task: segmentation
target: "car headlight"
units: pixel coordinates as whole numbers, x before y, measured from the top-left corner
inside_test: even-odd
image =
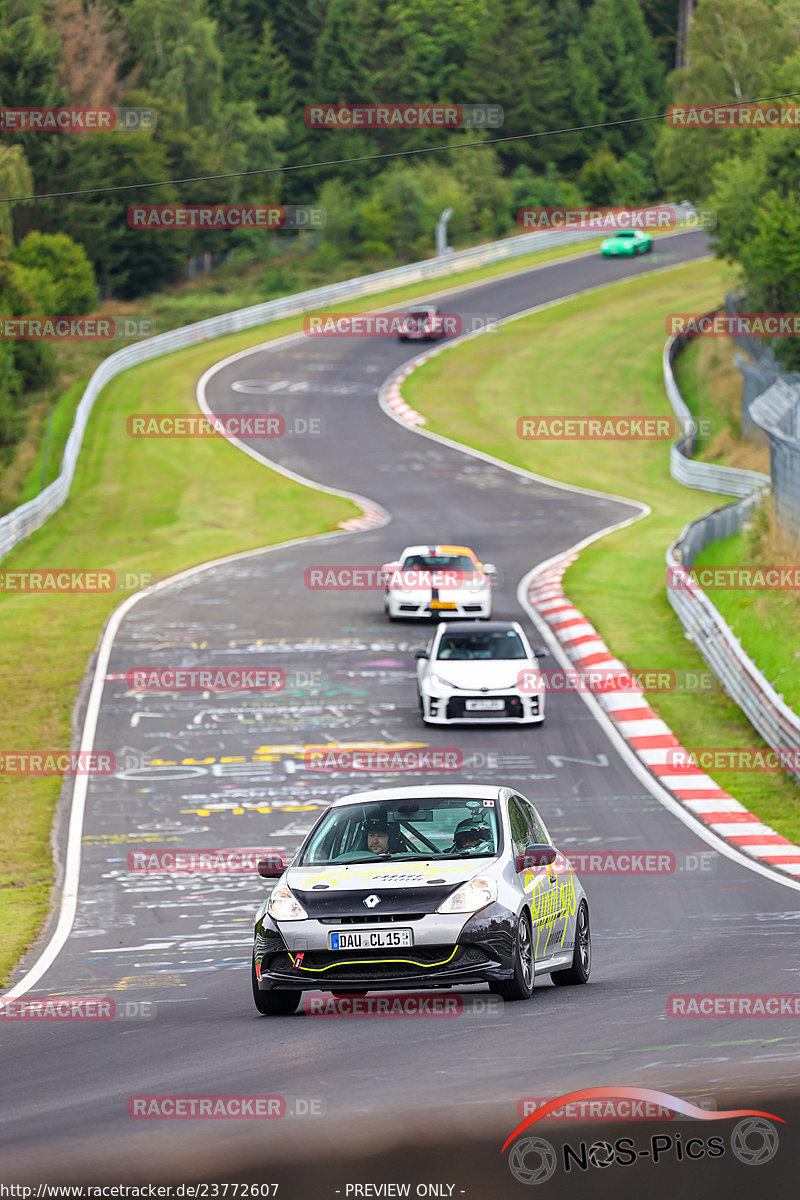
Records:
[[[497,898],[497,885],[494,878],[479,876],[463,884],[444,901],[436,911],[441,914],[474,913],[494,902]]]
[[[430,684],[435,687],[452,688],[456,686],[436,673],[432,673],[429,679]]]
[[[274,919],[278,921],[291,921],[308,919],[308,915],[291,891],[286,885],[281,884],[274,889],[267,906],[267,912]]]

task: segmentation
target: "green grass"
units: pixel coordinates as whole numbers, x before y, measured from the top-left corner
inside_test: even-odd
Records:
[[[702,455],[711,461],[723,461],[728,465],[756,469],[769,474],[769,451],[765,439],[744,442],[741,433],[741,376],[732,363],[734,347],[727,339],[710,338],[693,341],[676,362],[676,379],[692,412],[712,417],[717,431]],[[800,603],[794,591],[705,589],[760,670],[795,711],[800,713]],[[693,564],[698,568],[744,566],[795,566],[798,554],[786,549],[767,510],[757,516],[751,531],[708,546]]]
[[[743,647],[775,689],[796,713],[800,713],[800,603],[796,592],[789,590],[745,590],[721,588],[703,588],[739,638]],[[744,532],[708,546],[694,563],[695,568],[745,566],[756,567],[773,566],[796,567],[796,558],[769,556],[754,549],[752,538]]]
[[[731,338],[701,337],[690,342],[675,361],[674,372],[679,389],[690,410],[695,417],[710,424],[710,434],[702,437],[695,456],[708,462],[759,470],[769,475],[769,452],[764,438],[757,442],[744,440],[742,436],[741,404],[743,377],[733,361],[738,349]],[[703,432],[706,427],[702,422],[699,427]]]
[[[715,307],[726,288],[725,272],[718,262],[686,266],[619,284],[546,310],[439,355],[410,377],[403,389],[406,400],[428,418],[430,428],[510,462],[555,479],[637,499],[651,505],[652,515],[586,549],[564,578],[569,596],[596,626],[613,652],[634,669],[705,670],[705,663],[686,637],[666,598],[664,553],[683,526],[725,499],[683,488],[669,477],[669,442],[529,442],[516,438],[516,418],[533,414],[670,416],[661,373],[665,312]],[[648,694],[649,701],[688,748],[764,746],[742,714],[721,690],[708,694],[680,692]],[[796,784],[784,774],[718,772],[713,777],[765,821],[790,838],[800,840],[800,806]]]

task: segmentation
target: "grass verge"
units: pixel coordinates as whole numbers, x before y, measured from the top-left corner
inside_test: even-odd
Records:
[[[634,670],[701,670],[706,666],[666,602],[664,550],[684,525],[710,509],[716,498],[681,486],[670,478],[668,442],[523,442],[516,437],[516,419],[532,415],[670,415],[660,371],[665,313],[688,307],[706,312],[718,302],[726,287],[725,269],[716,261],[685,266],[623,283],[545,310],[439,355],[412,375],[403,387],[406,400],[428,418],[430,428],[510,462],[558,480],[634,498],[651,506],[651,516],[588,547],[568,572],[564,583],[571,599],[597,627],[613,652]],[[649,701],[687,748],[764,746],[737,707],[719,690],[712,693],[666,692],[648,695]],[[719,771],[713,777],[761,818],[792,840],[800,840],[800,804],[797,787],[787,775]]]
[[[734,347],[727,339],[701,338],[692,342],[676,361],[676,380],[693,414],[710,415],[718,431],[704,456],[711,461],[724,461],[726,465],[756,469],[769,475],[769,450],[765,439],[743,441],[741,430],[741,376],[732,363]],[[739,638],[748,654],[795,712],[800,712],[800,599],[792,590],[704,589]],[[798,552],[782,539],[770,507],[763,508],[747,531],[708,546],[696,559],[695,568],[766,567],[795,567]]]
[[[754,442],[742,438],[741,402],[743,377],[733,362],[738,349],[731,338],[701,337],[690,342],[675,361],[674,373],[679,389],[691,412],[700,421],[699,428],[704,429],[703,420],[710,421],[710,436],[702,437],[696,457],[708,462],[769,473],[769,450],[764,438]]]
[[[800,600],[796,591],[722,588],[703,588],[739,638],[743,647],[775,689],[796,713],[800,713]],[[695,561],[695,568],[726,568],[743,566],[755,569],[769,567],[790,568],[794,574],[797,570],[797,553],[775,541],[768,511],[761,510],[750,529],[707,547]]]

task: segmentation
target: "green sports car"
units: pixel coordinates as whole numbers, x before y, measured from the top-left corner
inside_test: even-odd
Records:
[[[601,255],[610,256],[636,255],[642,253],[646,253],[652,249],[653,238],[650,234],[637,230],[620,230],[605,239],[601,244]]]

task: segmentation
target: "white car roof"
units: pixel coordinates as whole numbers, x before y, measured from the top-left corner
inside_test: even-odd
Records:
[[[428,544],[409,546],[403,549],[398,556],[398,560],[410,555],[427,555],[438,550],[445,548],[443,553],[449,553],[462,550],[470,550],[470,547],[458,547],[452,546],[448,543],[438,543],[434,544],[428,543]]]
[[[388,787],[353,793],[335,800],[330,807],[337,807],[353,803],[377,803],[392,799],[425,799],[441,797],[483,800],[490,799],[498,800],[501,791],[505,790],[506,785],[499,786],[442,784],[441,785],[394,787]]]

